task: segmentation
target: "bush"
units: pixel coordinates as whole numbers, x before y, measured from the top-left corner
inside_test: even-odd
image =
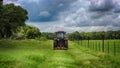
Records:
[[[27,25],[26,26],[22,26],[17,29],[17,36],[19,37],[23,37],[27,39],[35,39],[36,37],[40,37],[41,34],[39,29],[35,27]]]
[[[44,37],[39,37],[41,38],[37,37],[36,40],[45,41],[49,40],[48,39]]]

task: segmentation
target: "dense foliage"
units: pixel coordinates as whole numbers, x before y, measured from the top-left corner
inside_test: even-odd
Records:
[[[120,30],[118,31],[109,31],[103,32],[105,31],[97,32],[80,32],[76,31],[71,33],[67,33],[67,37],[71,40],[84,40],[91,39],[95,40],[93,39],[98,40],[105,38],[103,39],[120,39]],[[47,39],[51,39],[52,40],[55,36],[55,34],[54,33],[44,32],[40,34],[42,35],[40,36],[47,38]]]
[[[54,33],[44,32],[40,34],[42,35],[41,36],[51,40],[55,37],[55,34]]]
[[[17,27],[25,25],[25,23],[24,22],[28,19],[27,14],[28,14],[26,10],[19,6],[15,6],[14,4],[10,4],[2,5],[2,0],[0,3],[0,38],[9,38],[13,33],[13,31],[15,31]]]
[[[14,33],[14,37],[18,38],[19,39],[25,39],[23,38],[31,39],[35,39],[37,36],[37,38],[40,37],[41,34],[39,29],[38,28],[27,25],[19,27],[18,27],[16,32]]]
[[[109,31],[103,32],[105,31],[97,32],[80,32],[80,33],[76,31],[72,33],[69,33],[68,36],[70,40],[79,40],[92,39],[97,39],[95,40],[100,39],[104,39],[102,38],[107,39],[120,39],[120,30],[118,31]]]

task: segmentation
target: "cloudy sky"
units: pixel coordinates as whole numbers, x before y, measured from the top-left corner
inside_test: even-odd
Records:
[[[4,4],[13,3],[16,5],[19,5],[26,9],[28,12],[29,20],[26,22],[27,24],[35,26],[39,28],[41,32],[53,32],[59,30],[64,30],[68,32],[79,31],[81,32],[82,31],[88,32],[93,31],[99,31],[116,30],[120,30],[120,0],[4,0]]]

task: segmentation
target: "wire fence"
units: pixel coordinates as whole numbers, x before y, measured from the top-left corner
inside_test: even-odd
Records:
[[[83,46],[87,48],[93,49],[93,50],[101,52],[104,52],[108,54],[116,56],[119,55],[120,57],[120,40],[78,40],[80,41],[75,41],[79,44],[77,45]]]

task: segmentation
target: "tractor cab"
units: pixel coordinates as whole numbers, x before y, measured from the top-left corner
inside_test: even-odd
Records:
[[[54,39],[54,49],[68,49],[68,38],[66,38],[66,32],[64,31],[59,31],[55,32],[56,35]]]
[[[59,33],[56,33],[56,37],[59,39],[63,39],[65,37],[65,33],[61,32],[57,32]]]

